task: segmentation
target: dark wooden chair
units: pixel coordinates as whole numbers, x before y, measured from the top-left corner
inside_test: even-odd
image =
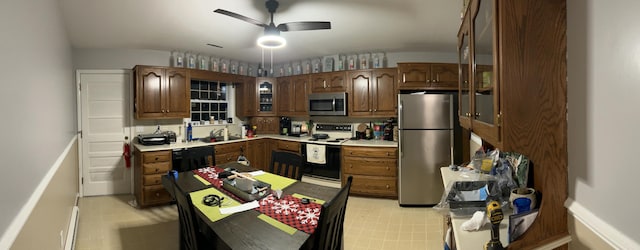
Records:
[[[175,182],[172,178],[167,178],[172,182],[179,215],[180,239],[180,250],[195,250],[202,249],[202,246],[215,246],[210,240],[200,233],[193,205],[189,194],[183,191]]]
[[[214,165],[215,164],[214,149],[210,146],[204,146],[202,147],[196,147],[190,148],[185,150],[183,154],[182,167],[177,171],[181,172],[193,170]]]
[[[343,249],[343,226],[349,191],[352,183],[352,176],[349,176],[345,185],[339,192],[336,197],[322,206],[321,214],[318,223],[313,249],[328,250]]]
[[[293,153],[281,151],[272,151],[272,155],[271,160],[269,172],[297,180],[301,180],[303,171],[302,162],[302,157],[299,155]]]

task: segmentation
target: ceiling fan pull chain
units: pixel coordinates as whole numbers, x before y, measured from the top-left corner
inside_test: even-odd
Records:
[[[270,76],[273,76],[273,49],[270,49],[271,58],[270,65],[270,70],[269,72]]]

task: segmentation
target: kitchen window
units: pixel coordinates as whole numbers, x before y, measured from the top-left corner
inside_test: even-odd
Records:
[[[197,80],[191,80],[190,95],[191,93],[191,121],[209,121],[214,122],[219,120],[221,122],[227,119],[228,115],[228,109],[227,90],[228,84],[224,82]]]

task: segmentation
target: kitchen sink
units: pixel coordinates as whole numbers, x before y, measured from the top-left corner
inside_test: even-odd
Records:
[[[213,138],[216,140],[211,140],[211,137],[206,137],[198,139],[202,142],[208,142],[206,143],[213,142],[219,142],[224,141],[224,137],[222,136],[217,136]],[[241,137],[235,136],[229,136],[227,141],[230,141],[237,140],[241,139]]]

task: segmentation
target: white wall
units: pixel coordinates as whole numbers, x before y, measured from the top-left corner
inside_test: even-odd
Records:
[[[640,209],[639,188],[640,168],[637,163],[640,121],[638,109],[640,105],[640,29],[637,11],[640,7],[640,2],[636,0],[568,0],[568,91],[569,201],[567,205],[571,213],[579,220],[616,247],[623,249],[640,249],[640,217],[638,213]]]
[[[0,73],[1,77],[0,105],[3,120],[1,126],[3,145],[0,154],[2,161],[2,180],[0,184],[0,209],[1,213],[0,218],[0,249],[10,246],[32,209],[41,194],[35,191],[38,186],[76,134],[76,100],[72,66],[71,49],[62,20],[57,0],[2,0],[0,4],[0,56]]]

